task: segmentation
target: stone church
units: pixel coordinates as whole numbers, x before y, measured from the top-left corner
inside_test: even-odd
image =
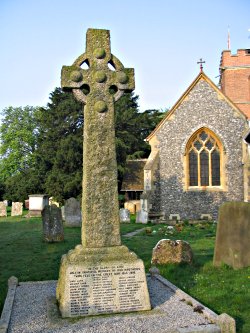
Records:
[[[219,206],[226,201],[250,201],[250,167],[248,146],[245,139],[249,133],[250,107],[250,50],[237,50],[237,55],[232,55],[230,51],[222,51],[220,70],[221,74],[220,81],[221,90],[216,86],[201,69],[199,74],[165,117],[145,140],[151,145],[151,152],[144,167],[144,189],[143,196],[145,205],[143,208],[149,212],[149,216],[162,216],[166,219],[198,219],[202,218],[217,219]]]

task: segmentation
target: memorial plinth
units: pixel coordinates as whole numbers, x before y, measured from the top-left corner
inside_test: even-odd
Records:
[[[117,58],[111,54],[109,30],[88,29],[87,33],[86,52],[77,59],[72,66],[64,66],[62,70],[62,88],[72,90],[75,96],[84,105],[84,136],[82,216],[82,243],[62,257],[57,292],[57,298],[62,317],[72,317],[125,312],[147,310],[151,309],[143,261],[121,244],[117,182],[117,170],[115,142],[114,104],[125,92],[134,90],[134,69],[125,68]],[[84,62],[90,67],[86,70],[80,67]],[[115,70],[109,69],[109,64],[113,66]]]
[[[79,244],[75,249],[63,257],[60,270],[60,283],[57,288],[57,299],[59,300],[62,317],[70,317],[136,311],[149,310],[150,304],[145,275],[144,264],[134,253],[129,251],[125,246],[113,247],[107,247],[99,249],[85,249]],[[59,297],[63,294],[63,298]]]

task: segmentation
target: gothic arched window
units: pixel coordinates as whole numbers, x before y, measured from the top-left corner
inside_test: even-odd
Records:
[[[188,159],[187,168],[188,172],[187,177],[189,187],[206,187],[221,186],[221,160],[222,154],[221,149],[221,145],[215,135],[208,130],[204,128],[191,137],[187,146],[187,155]]]

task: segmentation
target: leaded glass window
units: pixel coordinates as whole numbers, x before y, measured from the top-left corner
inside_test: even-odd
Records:
[[[220,182],[220,154],[218,150],[214,150],[211,155],[212,175],[212,186],[216,186],[221,185]]]
[[[198,186],[198,171],[197,154],[192,149],[189,154],[189,168],[190,182],[190,186]]]
[[[197,135],[193,137],[191,142],[188,144],[187,148],[188,150],[189,186],[207,187],[208,186],[221,186],[221,154],[219,146],[218,141],[208,130],[202,129]]]
[[[200,180],[201,186],[209,186],[209,155],[207,151],[206,150],[202,150],[202,151],[200,154]]]

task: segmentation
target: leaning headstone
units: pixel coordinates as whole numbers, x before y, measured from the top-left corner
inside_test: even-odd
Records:
[[[21,216],[23,212],[23,203],[21,202],[12,202],[11,215],[12,216]]]
[[[191,263],[193,258],[193,253],[191,248],[188,242],[182,240],[178,240],[162,239],[156,245],[153,249],[151,263],[153,264],[157,264],[180,263]]]
[[[145,210],[141,210],[137,212],[136,213],[136,223],[140,223],[147,224],[148,220],[148,212],[144,211]]]
[[[6,203],[1,201],[0,204],[0,217],[6,217],[7,215],[7,209],[5,204]]]
[[[45,206],[42,212],[43,231],[43,235],[44,241],[49,242],[60,242],[64,240],[64,233],[62,219],[61,209],[59,208],[55,205],[49,205]]]
[[[219,266],[223,263],[228,265],[236,269],[245,267],[250,266],[250,203],[242,202],[227,202],[222,205],[219,210],[219,216],[216,237],[216,242],[215,246],[213,263],[215,266]]]
[[[81,226],[82,219],[81,212],[80,202],[74,198],[68,198],[70,199],[66,200],[64,208],[64,213],[65,219],[64,217],[65,225],[68,226]]]
[[[110,38],[108,30],[89,29],[87,33],[86,52],[77,59],[73,65],[62,69],[62,88],[71,89],[78,100],[84,104],[84,130],[83,185],[82,208],[83,212],[82,227],[82,243],[62,257],[59,278],[57,288],[57,298],[62,317],[73,317],[147,310],[151,309],[143,261],[121,243],[117,182],[117,168],[115,146],[115,127],[114,104],[125,92],[134,90],[134,69],[126,69],[116,57],[112,55],[110,48]],[[117,91],[112,95],[109,90],[110,86],[116,86]],[[80,67],[86,61],[90,68],[85,70]],[[115,71],[109,69],[108,64],[114,65]],[[84,87],[89,89],[89,94],[84,94]]]
[[[123,223],[130,223],[130,211],[127,209],[121,208],[120,211],[120,222]]]

